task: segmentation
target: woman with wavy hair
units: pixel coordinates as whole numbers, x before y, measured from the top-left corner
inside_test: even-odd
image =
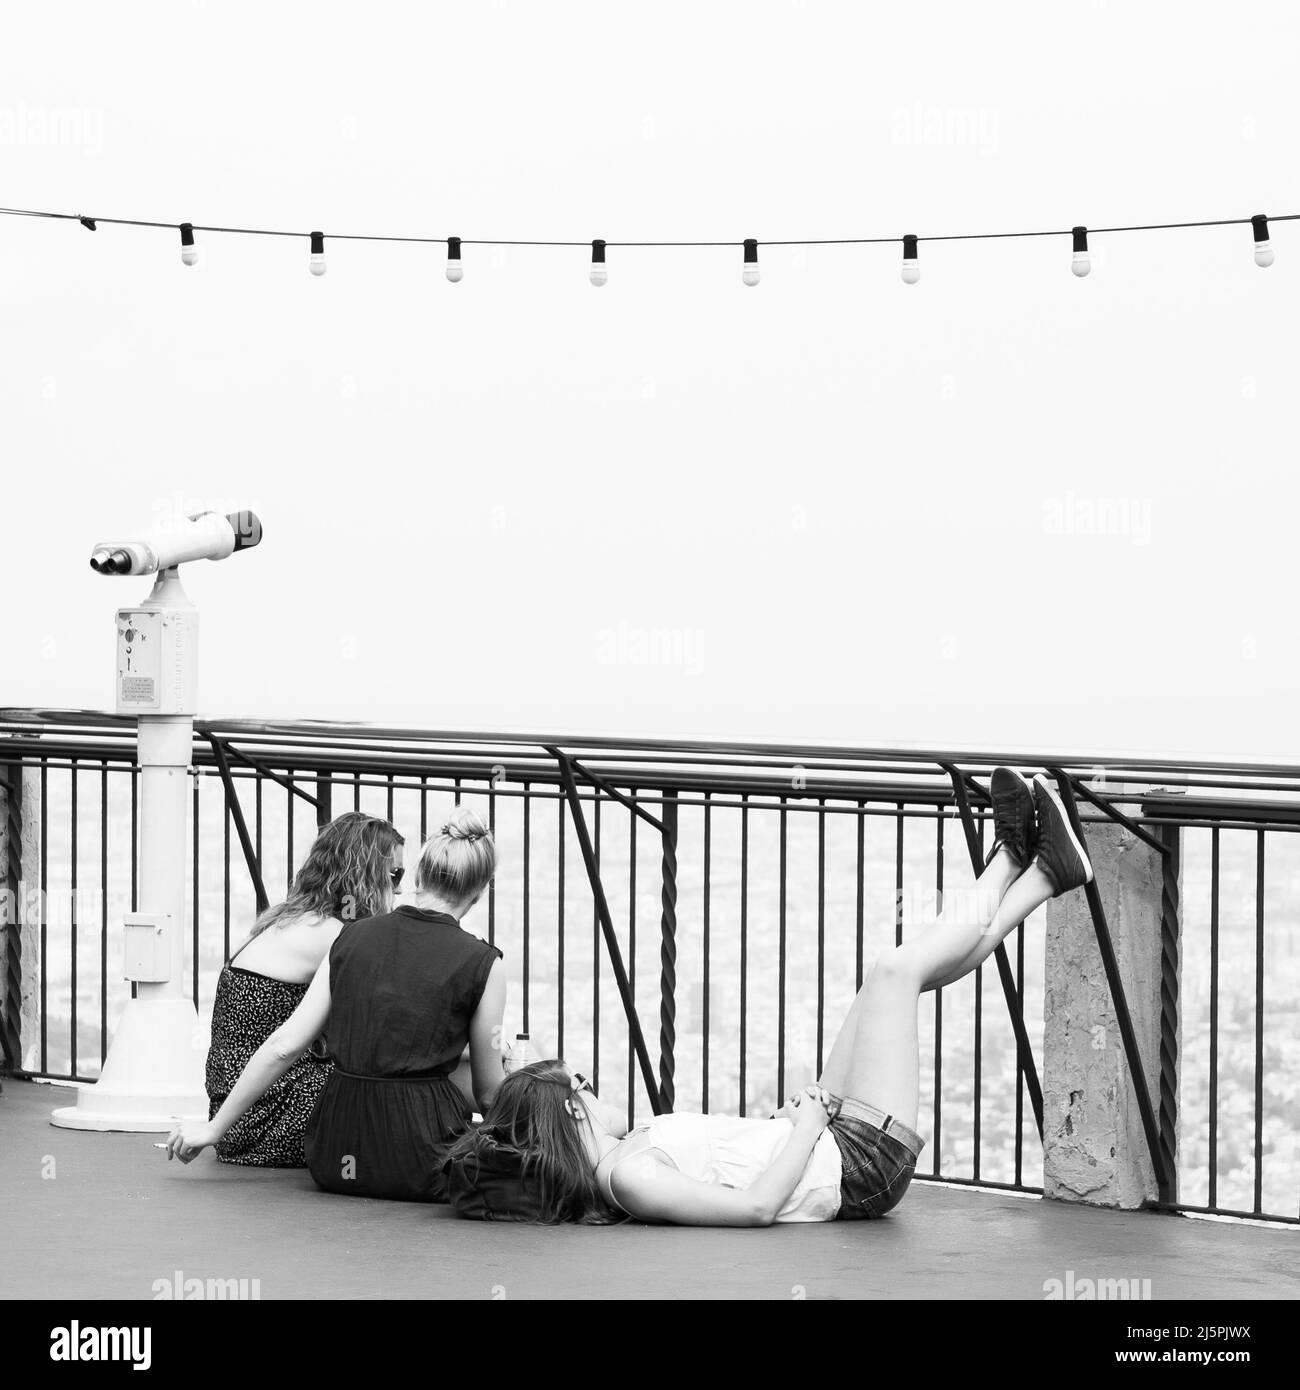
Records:
[[[990,783],[996,839],[973,895],[877,960],[845,1019],[817,1085],[804,1088],[772,1120],[685,1113],[663,1114],[630,1132],[623,1112],[598,1100],[582,1076],[557,1059],[531,1065],[506,1078],[481,1128],[457,1143],[446,1162],[452,1205],[458,1214],[482,1219],[599,1222],[623,1215],[646,1222],[741,1226],[883,1217],[904,1197],[924,1141],[917,1133],[919,1090],[918,1000],[921,993],[949,984],[976,968],[1017,924],[1049,899],[1082,886],[1092,878],[1091,864],[1055,791],[1040,773],[1031,785],[1014,769],[998,768]]]
[[[344,925],[389,911],[403,872],[403,839],[389,822],[355,811],[337,817],[319,832],[284,901],[268,908],[256,920],[247,939],[219,974],[213,1006],[211,1043],[206,1064],[206,1086],[210,1102],[210,1117],[215,1116],[255,1052],[291,1017],[307,992],[308,986]],[[307,1122],[325,1084],[331,1065],[309,1040],[281,1077],[229,1128],[215,1147],[219,1161],[249,1166],[304,1167],[304,1135]]]
[[[307,1165],[318,1187],[335,1193],[421,1201],[446,1200],[442,1163],[452,1142],[468,1129],[473,1112],[453,1076],[468,1045],[475,1102],[486,1111],[502,1081],[500,1034],[506,996],[501,951],[461,928],[461,918],[477,903],[496,870],[496,850],[491,833],[474,811],[459,807],[423,846],[416,870],[415,902],[342,928],[297,1008],[252,1057],[239,1080],[208,1124],[179,1124],[167,1139],[168,1156],[188,1163],[207,1145],[219,1143],[327,1025],[332,1068],[304,1135]]]

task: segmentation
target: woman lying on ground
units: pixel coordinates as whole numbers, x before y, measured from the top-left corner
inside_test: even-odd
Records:
[[[402,874],[403,838],[388,821],[350,811],[321,828],[285,899],[259,915],[248,938],[220,972],[214,998],[206,1076],[211,1118],[215,1116],[257,1050],[292,1016],[345,923],[388,912]],[[304,1167],[304,1129],[331,1072],[324,1051],[308,1050],[316,1040],[311,1037],[279,1078],[229,1127],[214,1147],[219,1161],[247,1166]]]
[[[736,1226],[881,1217],[899,1202],[911,1180],[923,1142],[916,1132],[919,1100],[919,994],[950,984],[976,968],[1016,925],[1049,899],[1089,882],[1093,870],[1056,793],[1041,774],[1031,786],[1014,770],[999,767],[990,783],[996,838],[967,912],[945,911],[925,930],[877,960],[843,1023],[818,1084],[793,1097],[779,1117],[769,1120],[678,1113],[660,1116],[630,1132],[620,1111],[599,1101],[583,1078],[559,1061],[536,1063],[506,1078],[481,1128],[453,1146],[447,1165],[452,1204],[461,1215],[501,1220],[600,1221],[622,1214],[647,1222]]]
[[[460,919],[478,900],[495,872],[496,854],[492,835],[476,814],[459,808],[422,849],[415,875],[415,904],[343,928],[294,1014],[256,1052],[230,1094],[209,1124],[182,1123],[168,1136],[167,1155],[188,1163],[205,1147],[218,1142],[328,1024],[327,1044],[334,1067],[308,1124],[305,1141],[307,1166],[318,1186],[335,1193],[423,1201],[446,1200],[442,1164],[451,1143],[468,1129],[471,1107],[452,1077],[468,1044],[475,1100],[486,1111],[503,1077],[499,1042],[506,990],[500,951],[460,928]]]

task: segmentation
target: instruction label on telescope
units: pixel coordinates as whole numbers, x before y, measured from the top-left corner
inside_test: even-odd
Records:
[[[121,684],[121,697],[124,702],[154,704],[157,698],[155,681],[152,677],[142,676],[123,676]]]

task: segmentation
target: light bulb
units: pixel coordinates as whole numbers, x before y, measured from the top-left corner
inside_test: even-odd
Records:
[[[760,275],[758,264],[758,240],[750,238],[744,240],[742,281],[747,286],[755,286],[759,283]]]
[[[184,265],[193,266],[198,261],[198,250],[195,245],[192,224],[184,223],[180,225],[181,245],[181,258]]]
[[[463,267],[461,261],[461,239],[457,237],[449,237],[447,241],[448,251],[448,260],[445,273],[448,280],[453,283],[459,283],[463,277]]]
[[[1251,220],[1255,239],[1254,259],[1257,266],[1266,268],[1274,263],[1274,252],[1270,242],[1266,215],[1254,215]]]
[[[917,256],[918,250],[918,239],[916,235],[908,234],[903,237],[904,255],[901,273],[902,280],[908,284],[914,284],[919,281],[920,273]]]
[[[605,256],[606,244],[604,240],[597,239],[592,241],[592,260],[589,275],[590,283],[596,287],[604,286],[607,281],[607,270],[605,262]]]
[[[1090,274],[1091,266],[1087,240],[1087,229],[1083,226],[1076,226],[1072,229],[1073,245],[1071,268],[1073,275],[1081,278]]]
[[[309,260],[309,269],[311,274],[315,276],[321,276],[325,274],[327,269],[324,252],[324,236],[322,232],[314,231],[311,235],[311,252]]]

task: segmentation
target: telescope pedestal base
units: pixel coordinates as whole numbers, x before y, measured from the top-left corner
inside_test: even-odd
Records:
[[[153,1000],[138,998],[127,1003],[98,1081],[80,1086],[76,1105],[53,1110],[51,1121],[57,1127],[94,1131],[167,1132],[178,1119],[208,1119],[209,1104],[204,1085],[204,1063],[207,1041],[202,1035],[196,1012],[190,1000],[169,998]]]

